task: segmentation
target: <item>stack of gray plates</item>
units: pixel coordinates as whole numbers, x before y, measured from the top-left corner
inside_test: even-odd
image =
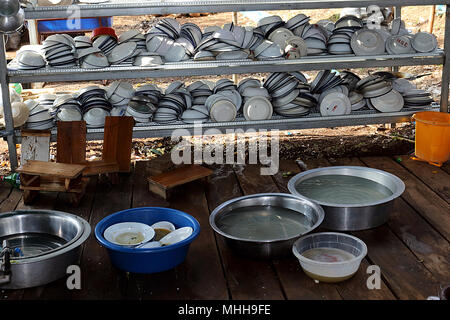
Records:
[[[91,69],[97,69],[102,68],[109,67],[110,63],[106,55],[98,48],[93,46],[91,47],[81,48],[77,50],[77,55],[80,64],[82,68]]]
[[[332,33],[328,40],[328,46],[327,44],[328,53],[332,54],[341,55],[353,54],[353,50],[351,44],[351,40],[355,32],[363,27],[363,21],[355,16],[348,15],[339,19],[335,24],[335,28]]]
[[[135,42],[137,45],[137,50],[142,51],[146,51],[146,37],[137,30],[129,30],[125,32],[124,32],[118,36],[118,43],[120,44],[128,42]]]
[[[132,66],[135,58],[140,52],[137,47],[137,42],[131,42],[124,42],[119,44],[113,48],[107,57],[109,62],[111,65]]]
[[[160,101],[158,107],[153,116],[153,121],[157,123],[163,124],[178,121],[185,110],[187,109],[186,104],[186,100],[180,94],[174,93],[167,93]]]
[[[343,80],[336,72],[333,72],[329,70],[322,70],[324,71],[320,71],[310,85],[310,89],[311,93],[315,94],[319,94],[325,91],[341,84],[342,84]]]
[[[49,66],[62,68],[67,67],[72,67],[77,65],[76,47],[73,38],[66,34],[56,34],[48,37],[44,40],[43,45],[44,56]]]
[[[378,97],[388,93],[392,90],[392,83],[386,80],[382,77],[377,75],[371,75],[362,79],[357,83],[356,88],[357,91],[363,94],[364,98],[368,99]]]
[[[405,107],[412,108],[418,108],[429,107],[434,101],[430,93],[424,90],[418,89],[412,89],[403,93],[404,103],[405,101]]]
[[[53,117],[48,111],[48,110],[41,105],[39,103],[37,100],[26,100],[25,103],[29,109],[29,116],[25,125],[27,129],[40,130],[46,130],[52,128],[54,125]]]
[[[116,38],[110,35],[100,35],[96,37],[96,38],[92,40],[92,46],[98,48],[106,55],[107,55],[117,46],[117,42],[118,42]]]
[[[98,86],[92,85],[94,86],[89,86],[82,89],[78,92],[75,96],[80,103],[83,114],[93,108],[100,108],[104,109],[109,112],[111,112],[112,106],[108,100],[106,94],[106,90]]]
[[[45,94],[41,94],[37,100],[40,105],[44,108],[48,110],[52,108],[53,106],[53,104],[57,97],[56,95],[47,93],[43,93]]]
[[[111,104],[115,107],[123,107],[127,106],[133,96],[135,92],[133,87],[130,83],[119,81],[115,81],[107,88],[106,92],[106,96]]]
[[[366,106],[366,100],[363,95],[356,91],[350,91],[349,93],[349,97],[351,104],[351,110],[354,111],[360,110]]]
[[[296,35],[300,37],[301,37],[303,33],[303,29],[309,24],[310,19],[311,18],[303,14],[297,14],[297,15],[291,18],[285,23],[284,28],[286,28],[290,30]]]
[[[69,94],[65,94],[58,96],[55,100],[51,109],[49,109],[50,114],[52,114],[57,121],[80,121],[82,118],[81,104],[73,95]]]
[[[263,33],[266,39],[269,38],[270,34],[277,29],[284,26],[285,24],[281,17],[277,15],[271,15],[273,16],[268,16],[263,18],[258,21],[257,25],[257,29],[261,30]]]
[[[74,39],[76,49],[78,50],[92,47],[92,42],[90,38],[86,36],[76,36]]]
[[[187,88],[187,89],[190,93],[193,99],[193,105],[200,105],[204,106],[205,103],[208,97],[213,94],[213,91],[205,81],[197,81],[190,84]]]
[[[326,55],[328,50],[327,49],[328,32],[322,27],[316,24],[313,25],[309,24],[305,24],[303,28],[300,36],[306,43],[308,48],[307,51],[307,55],[311,56],[318,55]]]
[[[18,52],[16,58],[19,71],[20,70],[30,70],[39,69],[46,66],[46,62],[43,57],[40,53],[32,50],[24,50]]]
[[[125,116],[132,116],[136,122],[141,123],[146,123],[150,122],[153,114],[156,111],[157,107],[152,103],[152,99],[144,95],[135,95],[130,101],[126,110]]]
[[[135,92],[135,96],[145,96],[150,99],[151,103],[156,106],[158,105],[161,98],[163,94],[162,95],[162,91],[157,85],[151,84],[145,84],[136,88]]]

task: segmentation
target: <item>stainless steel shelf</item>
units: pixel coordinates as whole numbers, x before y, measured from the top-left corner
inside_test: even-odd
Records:
[[[408,122],[413,114],[422,111],[439,111],[439,105],[427,108],[404,109],[400,112],[390,113],[379,113],[373,110],[357,111],[350,115],[323,117],[319,114],[311,114],[305,117],[297,118],[286,118],[279,116],[274,116],[271,120],[257,121],[247,121],[243,118],[233,122],[209,122],[201,124],[201,130],[192,124],[186,124],[180,121],[172,124],[164,125],[154,123],[146,124],[141,124],[133,128],[133,138],[171,137],[175,130],[184,130],[183,135],[210,135],[230,133],[238,130],[246,131],[250,129],[257,130],[295,130],[316,128],[335,127],[365,125],[391,123]],[[87,140],[103,140],[103,128],[97,129],[87,129]],[[52,130],[52,141],[56,140],[57,129]],[[20,132],[16,132],[16,137],[20,137]]]
[[[194,76],[236,74],[278,72],[337,69],[381,67],[399,66],[432,65],[444,64],[444,52],[440,49],[438,52],[425,54],[421,53],[398,55],[360,56],[323,56],[309,57],[293,60],[259,61],[238,60],[199,62],[190,61],[178,63],[169,63],[155,67],[113,67],[98,69],[65,68],[63,69],[49,68],[25,71],[8,71],[9,81],[22,83],[41,82],[74,81],[108,80],[119,79],[146,78],[182,77]]]
[[[376,4],[381,7],[400,6],[416,6],[442,4],[450,4],[450,0],[361,0],[357,1],[353,0],[336,0],[332,1],[326,0],[211,0],[207,1],[189,0],[182,1],[178,0],[149,0],[145,1],[127,0],[110,0],[110,2],[101,4],[78,4],[77,9],[81,17],[118,16],[123,16],[153,14],[195,13],[206,12],[231,12],[259,10],[288,10],[311,9],[341,8],[348,7],[365,7],[372,4]],[[66,18],[73,15],[76,12],[73,6],[52,6],[48,7],[44,7],[26,8],[25,13],[26,19],[47,19]]]

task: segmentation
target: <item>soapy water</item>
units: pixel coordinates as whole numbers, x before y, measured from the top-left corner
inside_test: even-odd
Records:
[[[303,234],[309,231],[313,224],[310,218],[299,212],[286,208],[274,206],[250,206],[235,209],[231,212],[223,216],[216,221],[218,228],[228,235],[239,238],[253,240],[261,240],[263,241],[289,238]]]
[[[393,192],[385,186],[377,182],[363,178],[354,176],[338,175],[323,175],[321,176],[313,177],[300,182],[296,186],[296,190],[302,195],[313,200],[333,204],[350,204],[350,205],[371,203],[383,200],[393,195]]]

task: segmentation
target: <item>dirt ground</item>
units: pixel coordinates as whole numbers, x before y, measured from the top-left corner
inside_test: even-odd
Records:
[[[368,155],[388,155],[413,153],[414,147],[414,127],[411,123],[397,124],[396,129],[388,129],[383,125],[377,125],[290,131],[280,132],[280,157],[288,159],[302,159],[324,157],[333,157]],[[415,74],[431,73],[431,75],[415,80],[417,87],[430,91],[437,102],[440,98],[441,78],[442,66],[414,66],[412,67],[402,67],[400,71]],[[159,156],[170,149],[175,144],[168,138],[162,139],[137,139],[133,141],[133,151],[132,158],[137,160]],[[429,11],[431,7],[402,7],[402,17],[405,21],[407,28],[415,32],[426,31],[428,27]],[[122,32],[133,28],[145,31],[163,17],[153,16],[137,16],[135,17],[114,17],[113,26],[118,34]],[[175,16],[181,23],[194,22],[202,28],[212,25],[222,25],[232,21],[232,13],[201,14],[195,17],[180,15]],[[188,84],[197,80],[206,78],[215,81],[223,77],[210,76],[206,77],[171,78],[159,79],[135,79],[127,81],[134,84],[146,82],[154,83],[163,89],[174,80],[182,80]],[[90,84],[107,84],[100,81],[64,83],[46,83],[44,88],[56,88],[57,92],[74,91]],[[330,9],[328,10],[302,10],[301,12],[311,17],[311,23],[323,19],[337,19],[340,9]],[[4,174],[8,172],[9,165],[6,141],[0,141],[0,173]],[[443,16],[437,16],[435,22],[433,33],[437,36],[440,47],[443,47],[444,30],[445,20]],[[100,140],[88,143],[87,158],[93,159],[100,156],[102,145]],[[301,11],[293,10],[291,11],[272,11],[268,13],[280,15],[285,21]],[[255,22],[238,13],[238,24],[243,25],[257,25]],[[217,136],[205,139],[204,144],[224,143],[224,136]],[[363,76],[378,69],[357,69],[352,71]],[[318,71],[304,72],[312,80]],[[252,74],[251,76],[263,79],[267,74]],[[56,147],[52,144],[51,152],[54,157]],[[185,138],[195,142],[197,138]],[[247,77],[251,75],[239,75],[239,77]],[[231,79],[231,75],[226,77]]]

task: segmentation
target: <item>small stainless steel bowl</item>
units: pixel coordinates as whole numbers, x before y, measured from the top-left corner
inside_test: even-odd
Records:
[[[17,14],[20,8],[20,4],[19,0],[4,0],[0,1],[0,16],[11,16]]]
[[[367,167],[349,166],[331,166],[306,171],[298,174],[291,178],[288,184],[288,189],[292,194],[305,197],[306,196],[299,193],[297,187],[302,182],[311,178],[326,175],[338,175],[359,177],[377,182],[390,190],[393,194],[383,199],[378,201],[356,204],[339,204],[309,199],[322,206],[325,212],[325,217],[322,226],[330,230],[345,231],[352,231],[370,229],[382,225],[387,221],[395,199],[399,197],[404,192],[405,188],[403,181],[394,175],[384,171]]]
[[[302,196],[295,196],[290,194],[276,193],[264,193],[262,194],[257,194],[236,198],[223,203],[216,208],[212,213],[209,220],[211,226],[218,234],[222,236],[230,247],[238,254],[243,256],[261,259],[280,258],[290,256],[293,243],[300,237],[310,232],[318,227],[322,222],[324,218],[324,211],[320,206]],[[251,206],[273,206],[286,208],[297,212],[305,216],[311,221],[312,225],[306,232],[302,230],[294,236],[288,237],[284,237],[280,236],[280,238],[271,240],[264,240],[239,238],[226,233],[220,229],[217,223],[219,219],[231,213],[236,209]]]
[[[13,212],[0,213],[0,245],[6,244],[7,247],[1,248],[3,257],[0,261],[1,266],[0,277],[0,289],[18,289],[32,287],[46,284],[65,276],[67,267],[77,262],[82,245],[89,237],[91,229],[89,223],[80,217],[64,212],[45,210],[21,210]],[[15,254],[16,249],[22,251],[23,256]],[[49,240],[42,242],[44,238]]]
[[[23,26],[25,19],[24,11],[23,9],[19,9],[19,10],[16,14],[8,16],[1,16],[0,14],[0,33],[7,33],[5,34],[13,33],[17,31]]]

